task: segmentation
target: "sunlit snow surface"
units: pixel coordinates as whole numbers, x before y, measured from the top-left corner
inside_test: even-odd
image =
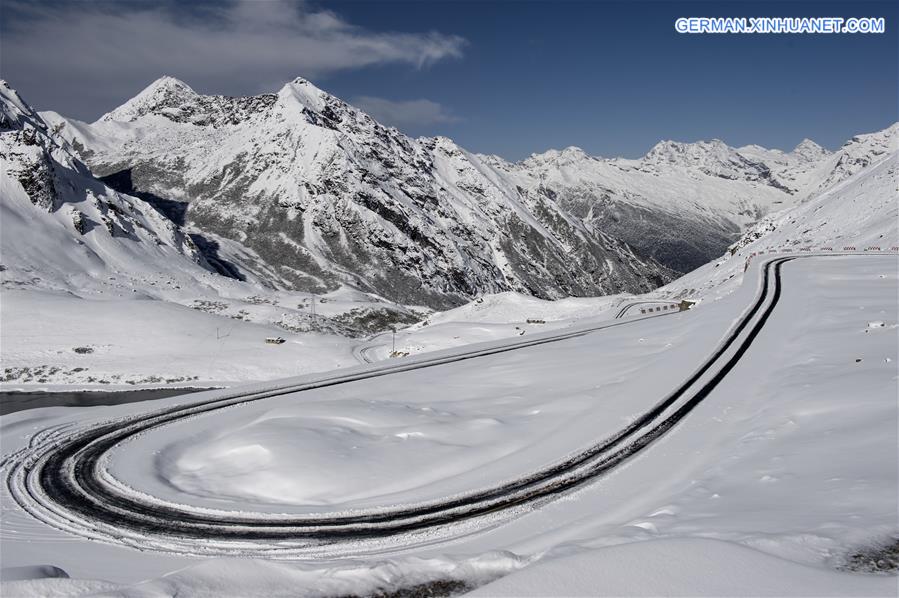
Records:
[[[784,294],[771,319],[746,356],[709,398],[663,440],[614,473],[562,499],[501,525],[430,546],[413,546],[416,556],[454,555],[454,562],[501,549],[519,555],[494,571],[494,577],[536,557],[548,558],[613,544],[666,537],[707,537],[735,542],[814,567],[832,567],[854,548],[886,539],[897,531],[896,256],[836,256],[798,260],[784,265]],[[421,501],[519,476],[610,434],[684,378],[713,346],[756,291],[749,283],[728,297],[696,311],[635,322],[558,343],[264,401],[172,426],[122,445],[112,454],[111,473],[139,490],[191,505],[262,511],[329,511]],[[132,582],[185,564],[184,557],[137,553],[112,546],[81,541],[43,527],[16,510],[5,497],[3,536],[4,566],[50,561],[76,577]],[[128,405],[92,412],[51,409],[3,417],[4,454],[44,427],[138,411],[147,407]],[[402,559],[403,540],[353,548],[356,556],[372,551]],[[896,578],[846,586],[877,594]],[[154,406],[192,399],[159,400]]]
[[[596,550],[584,551],[554,559],[548,559],[476,590],[470,595],[484,597],[610,596],[701,596],[710,598],[756,596],[781,597],[785,596],[838,597],[858,595],[866,596],[888,596],[895,593],[895,579],[870,576],[860,576],[797,565],[733,543],[693,538],[676,538],[624,544]]]
[[[661,587],[693,594],[879,594],[894,594],[896,578],[833,573],[854,550],[888,540],[897,534],[896,256],[867,255],[808,258],[784,265],[784,295],[768,325],[743,360],[712,396],[664,439],[618,471],[566,497],[497,527],[469,528],[432,543],[378,543],[304,563],[218,560],[200,564],[186,556],[131,550],[63,534],[38,524],[3,497],[3,567],[51,563],[80,579],[7,582],[11,594],[46,595],[52,589],[95,589],[127,595],[248,595],[267,589],[319,595],[362,593],[449,578],[475,585],[526,567],[482,591],[499,595],[525,595],[534,580],[582,579],[594,593],[653,594]],[[835,201],[801,205],[799,216],[782,216],[785,233],[776,231],[694,276],[707,299],[691,312],[632,322],[563,342],[271,400],[171,426],[121,446],[113,454],[109,471],[138,490],[197,507],[279,512],[325,512],[415,502],[488,485],[532,471],[605,436],[664,395],[702,360],[756,293],[757,259],[742,282],[746,254],[788,242],[790,221],[841,217]],[[546,303],[506,295],[476,303],[398,335],[403,347],[414,341],[433,349],[551,329],[610,322],[623,298],[573,301],[560,320]],[[195,399],[191,397],[95,410],[45,409],[2,418],[4,455],[49,426],[91,422]],[[861,248],[895,236],[895,206],[885,201],[876,220],[861,220],[851,232]],[[887,192],[895,170],[878,169],[860,183]],[[734,562],[754,570],[756,577],[738,577],[751,588],[734,587]],[[369,358],[384,358],[387,337],[372,340]],[[635,569],[634,559],[657,564],[648,578]],[[608,583],[592,573],[618,571]],[[857,185],[834,197],[850,200]],[[523,317],[543,319],[545,324],[524,324]],[[668,538],[688,538],[679,545],[666,544]],[[162,574],[188,565],[189,569],[161,578]],[[722,548],[698,537],[728,542]],[[560,584],[572,594],[591,593]]]
[[[255,253],[235,242],[207,235],[222,261],[240,263],[241,280],[217,274],[191,236],[141,199],[116,192],[93,177],[70,146],[4,82],[0,81],[0,247],[0,339],[3,390],[129,389],[159,385],[219,386],[323,371],[357,363],[349,336],[366,333],[356,325],[365,318],[412,321],[416,318],[407,307],[395,305],[374,294],[343,287],[317,294],[288,291],[267,281],[270,273]],[[283,346],[265,345],[266,336],[286,338]]]
[[[783,297],[753,346],[713,393],[666,436],[611,473],[558,499],[485,520],[420,535],[310,547],[301,560],[197,559],[207,542],[173,553],[163,538],[148,537],[137,552],[113,536],[91,541],[41,524],[14,503],[4,483],[0,540],[5,579],[45,575],[59,567],[73,577],[3,582],[3,595],[72,595],[89,592],[128,596],[363,595],[438,580],[455,580],[473,586],[512,574],[480,590],[488,595],[591,594],[896,595],[896,577],[835,573],[850,553],[897,538],[897,257],[864,247],[897,245],[895,154],[818,197],[765,220],[733,253],[661,289],[651,298],[669,301],[685,296],[703,300],[694,310],[647,319],[624,318],[621,324],[565,341],[255,402],[163,427],[122,444],[109,455],[108,474],[137,491],[189,507],[263,513],[329,513],[415,503],[496,485],[551,464],[619,430],[692,373],[751,302],[758,288],[759,257],[743,275],[747,258],[760,251],[856,245],[860,256],[808,257],[783,266]],[[90,281],[93,298],[113,299],[72,324],[73,304],[84,300],[65,294],[80,287],[64,267],[38,290],[4,292],[4,316],[9,305],[42,307],[14,323],[18,359],[27,364],[47,345],[58,351],[75,345],[62,329],[80,329],[112,372],[128,362],[206,370],[206,380],[261,379],[347,364],[388,359],[389,352],[466,351],[473,340],[496,344],[553,330],[609,324],[628,297],[541,302],[512,294],[488,297],[397,334],[377,337],[356,347],[299,334],[272,348],[258,341],[268,326],[237,321],[231,345],[208,341],[217,320],[189,306],[198,298],[234,301],[224,310],[251,309],[254,321],[271,324],[274,304],[248,301],[250,286],[222,282],[186,259],[164,280],[155,278],[116,243],[93,247],[107,262]],[[29,446],[37,435],[215,397],[216,392],[106,408],[33,410],[0,417],[0,446],[4,457]],[[20,197],[3,216],[28,218],[32,206]],[[244,556],[277,555],[277,546],[245,544]],[[124,300],[132,281],[149,297],[170,303]],[[123,339],[106,354],[100,338]],[[62,220],[43,231],[61,238]],[[66,354],[66,367],[75,367],[77,357]]]

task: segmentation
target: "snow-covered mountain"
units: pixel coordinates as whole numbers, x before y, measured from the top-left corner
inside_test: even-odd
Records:
[[[387,344],[384,338],[372,338],[363,353],[370,358],[386,359],[392,349],[412,355],[432,351],[570,326],[572,321],[582,321],[593,318],[613,319],[622,307],[634,301],[662,305],[685,298],[711,304],[741,288],[748,260],[752,254],[766,254],[771,248],[779,254],[785,249],[814,251],[826,246],[839,253],[847,245],[864,254],[867,247],[879,247],[886,252],[899,245],[899,150],[894,150],[862,170],[803,203],[765,216],[717,258],[651,293],[636,297],[625,295],[545,301],[512,292],[484,296],[466,305],[430,316],[425,320],[403,329]]]
[[[0,222],[2,226],[2,261],[5,287],[10,288],[18,284],[66,291],[76,289],[92,276],[109,274],[118,271],[136,274],[153,268],[188,271],[198,278],[209,274],[212,269],[192,240],[174,223],[145,202],[115,191],[93,177],[87,167],[78,160],[69,145],[53,133],[41,117],[4,81],[0,81],[0,153],[4,166],[0,179]]]
[[[877,133],[855,137],[833,153],[806,139],[789,153],[755,146],[733,148],[720,141],[689,143],[662,141],[639,160],[596,158],[577,148],[547,151],[514,164],[498,157],[472,154],[444,137],[411,139],[300,78],[288,83],[277,93],[243,98],[200,95],[178,79],[162,77],[126,103],[90,124],[43,112],[55,133],[68,140],[95,173],[112,187],[145,199],[186,229],[220,241],[253,260],[220,260],[206,251],[208,261],[225,273],[241,275],[248,271],[279,288],[323,293],[347,285],[403,303],[445,308],[484,294],[511,290],[543,298],[646,292],[714,259],[766,214],[801,203],[880,159],[899,140],[899,124]]]
[[[289,289],[327,291],[345,283],[401,302],[442,307],[457,304],[484,292],[515,290],[543,297],[604,294],[621,290],[646,291],[673,278],[674,272],[649,258],[641,257],[620,240],[590,228],[547,197],[521,191],[482,160],[445,138],[411,139],[299,78],[276,93],[244,98],[199,95],[181,82],[166,76],[117,109],[90,125],[47,114],[55,129],[72,142],[96,174],[114,186],[154,202],[191,227],[233,239],[252,249],[277,270],[277,284]]]
[[[358,560],[359,544],[313,544],[300,566],[288,559],[272,567],[272,550],[287,550],[282,543],[244,542],[240,560],[191,562],[190,552],[207,559],[217,540],[184,540],[180,549],[134,573],[134,558],[179,541],[176,534],[141,535],[141,554],[106,525],[82,525],[82,517],[61,520],[59,530],[25,513],[42,495],[28,491],[9,499],[11,532],[2,538],[13,567],[4,569],[5,594],[44,596],[55,591],[91,588],[113,595],[206,591],[252,594],[259,588],[309,588],[332,595],[411,594],[440,585],[467,588],[510,574],[471,595],[496,596],[545,595],[563,588],[586,595],[601,587],[616,593],[661,594],[680,587],[682,593],[714,596],[752,592],[777,596],[813,591],[833,595],[887,595],[894,590],[896,504],[896,264],[894,252],[871,251],[843,257],[838,250],[829,258],[798,259],[784,267],[781,290],[744,345],[717,376],[719,385],[666,435],[660,450],[650,447],[633,463],[578,489],[572,500],[548,501],[500,523],[502,534],[435,529],[426,538],[427,558],[396,559],[399,548],[421,549],[420,536],[397,535],[371,543],[372,561]],[[399,504],[424,504],[525,476],[612,435],[683,383],[747,314],[759,291],[757,261],[747,282],[737,288],[747,256],[760,250],[848,244],[889,246],[897,242],[897,153],[890,153],[817,197],[765,218],[732,247],[733,252],[652,295],[702,297],[701,306],[687,314],[641,319],[557,342],[442,364],[439,372],[426,368],[374,377],[343,391],[335,386],[244,403],[191,418],[188,425],[152,428],[111,450],[102,473],[127,491],[202,512],[214,507],[264,519],[272,513],[342,513]],[[590,329],[619,312],[612,298],[570,299],[546,305],[534,298],[494,296],[448,313],[397,338],[401,352],[428,343],[430,349],[457,345],[456,339],[497,340],[499,316],[509,316],[507,336],[538,334],[543,326]],[[98,410],[64,409],[6,415],[3,419],[6,459],[26,465],[91,425],[137,420],[151,410],[229,395],[206,395]],[[48,549],[60,567],[97,580],[42,579]],[[72,532],[106,540],[75,544]],[[242,390],[246,394],[273,389],[268,382]],[[41,488],[25,479],[10,488]],[[242,360],[257,352],[241,350]]]
[[[593,158],[577,148],[545,152],[513,165],[493,156],[489,162],[529,193],[546,195],[591,228],[627,242],[638,255],[651,257],[683,274],[717,257],[740,233],[768,213],[799,204],[882,158],[887,152],[896,150],[899,134],[899,122],[881,132],[854,137],[836,152],[829,152],[807,139],[789,153],[752,146],[733,148],[718,140],[694,143],[660,142],[639,160]]]
[[[768,215],[751,228],[722,256],[658,290],[656,295],[672,297],[720,297],[731,292],[740,284],[747,259],[752,255],[786,248],[815,250],[826,246],[838,252],[845,247],[854,247],[861,252],[868,247],[879,247],[885,251],[899,245],[899,148],[893,147],[883,154],[866,154],[857,151],[863,138],[883,138],[878,134],[853,138],[840,151],[849,150],[833,163],[840,172],[855,169],[855,173],[800,205]],[[851,168],[850,164],[859,165],[873,156],[873,161],[865,167]]]
[[[70,145],[5,82],[0,82],[0,284],[3,290],[2,314],[3,382],[33,381],[54,382],[128,380],[129,384],[142,380],[187,379],[184,369],[205,372],[212,379],[229,382],[247,375],[268,378],[276,371],[296,373],[297,353],[285,353],[280,360],[259,355],[263,366],[251,366],[241,371],[229,363],[215,372],[193,347],[212,338],[217,346],[231,338],[231,347],[242,337],[249,352],[267,336],[313,339],[303,360],[304,371],[334,367],[336,357],[349,353],[339,336],[363,336],[397,323],[416,321],[421,315],[376,296],[344,287],[324,297],[279,292],[266,281],[273,275],[258,255],[236,243],[204,233],[189,232],[141,198],[114,190],[93,176]],[[169,355],[182,350],[195,360],[168,358],[164,367],[147,374],[139,371],[148,357],[147,351]],[[107,363],[81,363],[67,371],[59,365],[73,354],[72,347],[87,347]],[[241,270],[241,279],[219,275],[229,268]],[[326,333],[329,340],[316,344],[316,332]],[[33,372],[53,370],[54,376],[33,376]],[[248,364],[248,359],[241,354],[235,363]],[[52,352],[56,363],[49,366],[47,354]],[[109,367],[109,358],[121,363]]]

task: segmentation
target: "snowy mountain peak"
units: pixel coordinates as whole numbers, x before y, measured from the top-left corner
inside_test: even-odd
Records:
[[[162,76],[153,82],[134,97],[121,106],[101,117],[98,122],[105,121],[131,122],[150,113],[171,113],[178,110],[180,106],[199,96],[195,91],[182,81],[169,76]]]
[[[590,160],[595,159],[580,148],[575,146],[568,146],[562,150],[552,149],[546,151],[542,153],[535,153],[520,163],[524,168],[532,168],[551,165],[556,167],[573,164],[586,160]]]
[[[286,84],[285,84],[278,93],[279,99],[283,102],[288,99],[293,99],[306,108],[318,113],[324,110],[327,100],[333,97],[303,78],[298,77]]]
[[[756,146],[734,149],[717,139],[692,143],[662,141],[641,160],[609,160],[591,157],[578,147],[552,150],[513,164],[496,157],[476,157],[446,137],[411,139],[300,77],[289,81],[276,93],[245,97],[200,95],[170,78],[162,78],[130,102],[93,126],[49,116],[53,129],[80,151],[96,174],[109,178],[127,171],[126,193],[137,192],[180,208],[175,217],[194,229],[240,244],[255,255],[249,271],[284,289],[326,292],[347,285],[403,303],[445,308],[485,292],[513,290],[545,298],[649,289],[710,260],[735,240],[740,232],[774,207],[790,205],[827,181],[841,180],[864,164],[865,155],[834,167],[838,154],[813,162]],[[810,142],[800,149],[816,152]]]
[[[34,111],[5,80],[0,79],[0,130],[13,129],[22,128],[26,122],[37,128],[43,128],[42,124]]]
[[[2,102],[5,104],[9,103],[15,105],[17,109],[24,112],[27,106],[21,98],[16,90],[10,86],[6,80],[0,79],[0,98],[2,98]]]
[[[709,141],[700,141],[693,143],[685,143],[668,140],[657,143],[646,155],[643,160],[652,163],[666,163],[682,165],[694,165],[711,160],[726,159],[734,150],[718,139],[713,139]]]
[[[37,261],[48,288],[66,288],[69,282],[79,282],[86,272],[108,271],[127,264],[139,268],[140,264],[157,259],[159,264],[172,264],[175,259],[199,275],[205,275],[207,264],[190,237],[172,222],[139,198],[116,192],[94,177],[59,131],[59,122],[51,126],[4,81],[0,83],[0,154],[4,167],[0,173],[0,221],[19,224],[4,229],[4,265],[12,264],[1,284],[29,277]]]
[[[862,147],[880,149],[884,149],[894,151],[899,143],[899,122],[898,122],[883,130],[872,133],[857,135],[848,140],[842,147],[841,150],[856,147]]]
[[[163,76],[155,81],[133,98],[118,108],[104,115],[95,123],[110,122],[129,123],[145,117],[160,117],[176,123],[185,123],[203,127],[210,126],[214,128],[238,124],[268,111],[276,101],[277,96],[273,94],[244,97],[234,97],[218,95],[201,95],[194,91],[191,87],[179,80],[169,76]]]
[[[568,146],[562,150],[562,155],[567,155],[584,156],[588,155],[582,149],[576,146]]]
[[[567,146],[561,153],[561,158],[564,160],[573,161],[577,161],[586,159],[591,158],[585,151],[578,147],[574,146]]]
[[[293,79],[288,85],[292,85],[308,87],[321,91],[320,89],[315,86],[312,82],[307,79],[298,76]]]
[[[807,161],[813,161],[824,157],[830,154],[830,152],[810,139],[805,138],[792,150],[791,154]]]
[[[142,93],[149,91],[164,90],[171,90],[191,93],[195,93],[193,89],[186,83],[176,78],[164,74],[148,86]]]
[[[277,93],[243,98],[194,94],[166,80],[93,125],[51,119],[62,135],[77,141],[94,172],[111,180],[125,171],[128,180],[121,190],[145,194],[165,209],[177,204],[182,210],[173,216],[192,228],[243,244],[272,284],[291,289],[327,292],[346,284],[404,303],[440,307],[453,306],[484,292],[514,290],[544,297],[647,290],[670,280],[675,273],[649,256],[641,257],[621,241],[591,228],[545,195],[516,184],[445,137],[412,139],[395,129],[382,126],[370,116],[299,77],[286,83]],[[585,157],[582,150],[571,148],[559,153],[573,159]]]
[[[854,136],[829,157],[834,161],[828,176],[822,181],[816,190],[821,191],[855,174],[861,170],[879,162],[885,159],[899,149],[899,123],[895,123],[882,131]]]

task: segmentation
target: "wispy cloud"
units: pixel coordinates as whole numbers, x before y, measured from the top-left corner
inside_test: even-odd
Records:
[[[425,99],[406,100],[396,101],[382,98],[367,96],[360,96],[353,99],[352,104],[366,112],[381,123],[402,128],[411,128],[436,124],[457,122],[461,119],[450,112],[439,103]]]
[[[270,81],[284,81],[298,75],[313,78],[337,71],[389,64],[404,64],[421,69],[441,60],[461,57],[466,41],[459,36],[435,32],[386,32],[369,30],[349,23],[335,12],[314,8],[302,2],[240,0],[192,14],[176,5],[163,8],[126,2],[100,3],[74,2],[37,6],[17,0],[7,0],[2,45],[4,77],[32,97],[51,98],[55,95],[68,96],[68,105],[80,116],[89,111],[95,115],[111,107],[96,103],[125,100],[161,74],[171,74],[183,79],[200,91],[239,93],[255,92]]]

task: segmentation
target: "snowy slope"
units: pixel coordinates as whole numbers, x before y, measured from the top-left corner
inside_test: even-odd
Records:
[[[255,380],[263,380],[337,368],[356,363],[351,351],[354,341],[341,335],[287,329],[277,324],[278,313],[257,313],[253,319],[227,316],[230,306],[218,313],[165,301],[108,298],[104,300],[77,297],[70,294],[28,290],[4,290],[0,311],[3,370],[0,380],[4,391],[93,389],[114,390],[165,386],[184,387],[230,386]],[[284,345],[266,344],[263,339],[278,336],[285,338]],[[274,312],[273,305],[257,306],[234,301],[249,308],[265,307]]]
[[[164,76],[127,103],[90,125],[45,114],[55,128],[78,148],[95,173],[170,210],[173,218],[184,218],[189,226],[240,242],[258,253],[278,273],[272,282],[286,288],[322,292],[344,283],[405,303],[450,307],[485,292],[514,290],[546,298],[648,290],[671,279],[673,273],[650,258],[640,257],[619,240],[588,228],[551,200],[524,195],[482,160],[445,138],[411,139],[299,78],[277,92],[243,99],[198,95],[182,82]]]
[[[753,345],[713,394],[659,441],[624,466],[564,497],[523,510],[514,518],[485,525],[363,544],[309,546],[308,560],[203,560],[214,545],[193,543],[190,554],[165,552],[166,540],[130,549],[114,537],[91,543],[37,521],[18,507],[4,484],[2,593],[29,596],[94,592],[111,596],[246,595],[375,595],[403,589],[415,596],[439,587],[461,592],[509,573],[480,595],[608,594],[621,595],[891,595],[897,578],[876,574],[897,537],[897,283],[896,256],[863,248],[897,246],[897,156],[890,131],[850,141],[835,157],[804,143],[770,171],[783,185],[807,175],[807,201],[765,217],[732,245],[733,251],[648,296],[703,298],[697,310],[635,321],[566,341],[257,401],[137,437],[113,450],[103,469],[126,487],[182,505],[238,511],[319,513],[421,502],[493,485],[552,463],[619,430],[681,382],[715,346],[754,296],[757,280],[759,251],[854,246],[861,255],[810,257],[785,265],[783,297]],[[10,235],[3,228],[3,364],[55,359],[72,368],[93,355],[92,373],[134,370],[132,382],[173,364],[172,375],[202,367],[207,380],[224,380],[231,371],[257,380],[302,369],[326,369],[351,358],[349,344],[308,334],[289,335],[285,346],[269,347],[259,341],[273,329],[255,325],[286,316],[299,327],[308,325],[312,297],[217,275],[202,255],[176,243],[182,229],[158,224],[144,200],[114,192],[91,177],[21,101],[10,92],[3,106],[3,159],[13,165],[3,183],[3,221],[19,217]],[[625,296],[551,302],[505,292],[456,308],[398,335],[402,347],[442,348],[463,343],[469,335],[488,341],[549,328],[587,326],[609,319]],[[207,394],[98,409],[47,409],[4,416],[0,422],[3,458],[72,429],[212,396]],[[659,157],[657,181],[694,180],[725,192],[729,174],[742,168],[739,184],[758,191],[753,197],[789,197],[741,162],[702,161],[711,175]],[[241,103],[215,99],[167,115],[186,127],[228,128],[257,113]],[[124,212],[116,226],[134,225],[134,239],[98,225],[82,235],[64,215],[71,206],[96,219],[109,214],[80,195],[85,188]],[[313,304],[327,316],[339,317],[351,305],[373,305],[377,298],[344,287]],[[76,252],[59,256],[25,238],[26,226]],[[142,112],[151,93],[114,115],[136,122],[168,117]],[[71,352],[73,338],[83,338],[96,352],[85,356]],[[226,251],[269,261],[236,240]],[[44,191],[61,180],[71,184],[75,196]],[[158,254],[139,245],[154,240],[136,222],[159,234]],[[230,319],[233,346],[213,330]],[[278,556],[247,542],[244,555]],[[381,337],[371,357],[382,358],[389,339]],[[483,159],[488,174],[502,172],[499,162]],[[722,200],[716,222],[735,208]],[[120,361],[100,370],[114,347]],[[81,258],[79,239],[98,256]],[[323,111],[313,96],[299,99]],[[513,176],[494,174],[506,186]]]
[[[112,186],[144,197],[193,229],[242,243],[260,256],[265,279],[280,287],[320,292],[345,283],[398,301],[447,308],[482,294],[512,290],[546,299],[628,292],[644,292],[711,260],[763,215],[797,203],[875,162],[895,141],[898,128],[856,137],[833,154],[807,140],[788,153],[752,146],[735,149],[717,140],[695,143],[661,142],[640,160],[594,158],[577,148],[547,152],[513,164],[496,157],[471,154],[444,137],[411,139],[299,78],[276,93],[243,98],[199,95],[179,80],[164,76],[123,105],[89,125],[46,112],[45,117]]]
[[[683,274],[711,260],[763,215],[794,205],[816,195],[896,150],[899,142],[899,123],[883,131],[854,137],[833,154],[807,139],[789,153],[752,146],[732,148],[718,140],[693,143],[662,141],[639,160],[595,158],[576,148],[538,154],[516,165],[492,156],[489,161],[531,194],[551,197],[590,228],[622,239],[643,256],[650,256]]]
[[[862,251],[868,247],[879,247],[886,250],[899,245],[899,155],[894,137],[890,152],[876,156],[879,160],[850,176],[819,195],[796,207],[771,214],[763,219],[743,235],[726,254],[656,291],[654,295],[666,297],[680,297],[685,296],[714,298],[729,293],[740,284],[747,259],[752,255],[786,248],[796,250],[829,247],[838,252],[847,246]],[[851,148],[857,144],[851,142],[846,145]]]
[[[321,596],[323,588],[369,594],[431,580],[458,581],[470,588],[507,572],[512,576],[482,590],[487,595],[527,595],[530,578],[558,580],[569,593],[644,595],[665,586],[700,595],[889,595],[896,577],[833,572],[870,560],[857,557],[895,540],[897,496],[896,459],[896,257],[879,255],[814,257],[784,267],[784,294],[768,325],[719,389],[660,441],[624,467],[562,498],[535,506],[503,524],[464,528],[448,542],[438,533],[357,544],[312,546],[306,561],[210,560],[200,563],[184,555],[131,549],[113,543],[76,541],[14,509],[4,513],[6,567],[48,563],[66,570],[75,581],[9,582],[4,589],[40,594],[53,587],[93,586],[110,595],[214,595],[229,587],[241,594]],[[408,504],[487,485],[538,468],[620,428],[683,379],[720,339],[756,292],[757,277],[735,292],[694,312],[642,321],[544,346],[257,402],[147,433],[115,448],[104,470],[127,487],[184,505],[248,512],[325,512],[378,505]],[[141,413],[147,406],[125,405],[95,412],[54,409],[3,417],[4,454],[26,446],[35,433]],[[182,397],[158,401],[152,408],[195,400]],[[657,564],[639,575],[638,563]],[[875,317],[887,326],[870,328]]]
[[[872,245],[886,250],[899,245],[899,158],[893,137],[894,149],[888,154],[869,153],[875,162],[802,204],[767,215],[737,240],[725,254],[661,288],[642,296],[620,295],[592,298],[572,298],[548,302],[514,293],[487,295],[461,307],[432,315],[422,322],[399,331],[393,340],[390,335],[380,335],[369,342],[363,352],[365,359],[374,360],[387,358],[394,346],[397,352],[413,354],[477,342],[530,334],[543,330],[570,327],[585,318],[612,319],[621,306],[632,302],[659,300],[660,305],[685,298],[696,300],[715,300],[730,294],[741,285],[748,256],[762,252],[830,247],[839,252],[845,247],[856,247],[859,252]],[[853,140],[846,147],[859,147]],[[639,314],[634,309],[629,315]]]
[[[719,598],[727,597],[766,596],[777,598],[788,596],[840,597],[857,596],[889,596],[895,589],[895,579],[884,576],[866,576],[799,565],[732,543],[713,540],[676,538],[626,544],[583,552],[538,563],[471,592],[468,596],[521,598],[555,596],[578,597],[613,596],[681,596]]]
[[[897,127],[854,138],[833,154],[806,140],[789,153],[752,146],[735,149],[716,141],[693,144],[661,143],[641,160],[602,160],[572,148],[509,164],[496,157],[470,155],[445,138],[411,140],[299,79],[278,93],[248,98],[201,96],[176,79],[164,78],[92,126],[44,113],[50,127],[7,87],[4,105],[10,168],[3,174],[3,288],[53,292],[61,321],[90,319],[86,305],[57,293],[95,299],[147,298],[166,301],[221,317],[179,328],[214,336],[239,320],[268,327],[267,335],[315,330],[357,336],[422,317],[367,290],[400,273],[385,291],[451,304],[466,294],[513,289],[438,316],[391,339],[383,335],[356,351],[356,359],[384,359],[392,350],[414,353],[561,327],[619,304],[625,297],[545,303],[531,295],[610,293],[610,289],[647,290],[661,281],[640,266],[647,251],[680,270],[720,253],[754,217],[812,195],[822,186],[879,168],[865,188],[845,186],[799,206],[791,221],[819,215],[801,229],[856,243],[856,233],[838,228],[861,218],[887,237],[895,217],[887,166],[875,166],[896,144]],[[97,335],[58,337],[51,350],[67,359],[47,357],[47,338],[30,335],[18,308],[26,301],[5,302],[5,344],[5,381],[24,388],[35,383],[88,385],[88,379],[142,381],[151,375],[125,355],[142,355],[156,363],[152,349],[137,337],[120,336],[113,351],[73,357],[71,348],[85,344],[110,345]],[[665,297],[729,292],[739,280],[747,249],[720,266],[707,265],[652,296]],[[554,233],[573,225],[581,250],[599,237],[616,247],[592,275],[580,277],[592,261],[579,253],[553,254],[562,238]],[[60,190],[41,184],[40,168],[26,166],[43,155],[17,127],[52,147],[71,183]],[[136,195],[118,193],[93,178],[74,156],[75,152],[105,163],[117,159],[142,162],[113,176],[109,183]],[[378,201],[363,208],[340,192],[316,194],[311,181],[339,180],[368,189]],[[210,384],[228,379],[188,358],[152,374],[170,379],[198,375]],[[411,189],[437,182],[442,190],[438,204],[409,205]],[[308,281],[309,268],[322,274],[310,288],[346,283],[322,298],[288,289]],[[302,360],[308,371],[351,363],[344,348],[322,359]],[[360,261],[340,265],[328,242],[356,244]],[[789,230],[782,215],[765,218],[740,244],[774,227]],[[236,186],[245,184],[260,200],[229,199]],[[231,367],[235,379],[260,379],[263,371]],[[181,172],[212,181],[190,188]],[[183,226],[188,188],[201,191],[191,204]],[[165,342],[193,346],[192,337],[175,335]],[[293,356],[274,371],[295,372]],[[870,185],[881,203],[865,207]],[[195,151],[198,146],[218,148],[211,157]],[[414,174],[425,163],[433,165],[433,174]],[[217,223],[211,228],[202,222],[205,209]],[[550,234],[534,246],[532,232]],[[505,275],[487,282],[498,264]],[[271,214],[267,224],[258,222],[260,210]],[[556,214],[547,228],[544,207]],[[613,236],[628,238],[632,250],[622,245]],[[399,211],[383,212],[382,199]],[[847,199],[827,203],[833,192]],[[53,243],[33,243],[33,238],[54,239]],[[82,366],[91,373],[66,374]],[[585,284],[569,286],[571,275]]]
[[[86,280],[115,270],[138,272],[149,268],[185,270],[200,278],[210,268],[190,239],[173,223],[144,202],[116,192],[94,179],[86,167],[77,160],[70,148],[50,131],[45,122],[4,82],[0,82],[0,154],[5,164],[0,180],[3,273],[4,286],[27,285],[36,277],[37,286],[59,290],[76,290],[85,285]]]
[[[155,385],[160,383],[221,384],[328,369],[355,363],[347,336],[363,336],[397,323],[413,323],[421,316],[375,295],[341,287],[324,296],[278,291],[263,279],[268,275],[257,253],[213,235],[190,234],[143,199],[116,191],[94,177],[76,156],[76,152],[4,82],[0,84],[0,156],[4,166],[0,175],[0,283],[4,292],[0,310],[4,388],[26,388]],[[211,263],[210,247],[242,271],[241,280],[221,274],[221,263]],[[286,336],[291,343],[278,352],[262,346],[265,336]],[[208,246],[201,250],[194,238]]]
[[[110,595],[258,594],[319,596],[338,593],[370,594],[441,582],[458,591],[512,574],[481,590],[482,595],[540,595],[546,582],[571,594],[647,595],[665,588],[692,595],[891,595],[896,577],[863,573],[877,569],[885,545],[895,544],[897,498],[896,425],[896,257],[862,249],[896,244],[897,157],[889,155],[809,202],[771,216],[735,246],[735,252],[660,291],[709,299],[690,312],[631,323],[555,344],[272,399],[135,439],[115,450],[106,470],[128,486],[184,505],[268,512],[314,512],[408,503],[449,495],[532,471],[619,429],[680,382],[715,345],[754,294],[759,260],[742,273],[748,255],[768,248],[857,245],[862,256],[811,257],[784,267],[784,294],[767,327],[719,389],[657,445],[626,466],[567,497],[530,510],[506,524],[467,530],[447,543],[431,534],[406,549],[392,544],[322,548],[321,561],[209,560],[74,540],[14,509],[4,511],[4,567],[29,567],[50,562],[73,577],[3,582],[3,592],[34,596],[88,589]],[[550,326],[585,325],[607,318],[616,298],[545,302],[506,293],[432,316],[433,324],[415,330],[448,338],[459,321],[475,328],[540,315]],[[99,410],[52,409],[3,417],[3,454],[25,447],[35,435],[195,399],[184,397]]]

